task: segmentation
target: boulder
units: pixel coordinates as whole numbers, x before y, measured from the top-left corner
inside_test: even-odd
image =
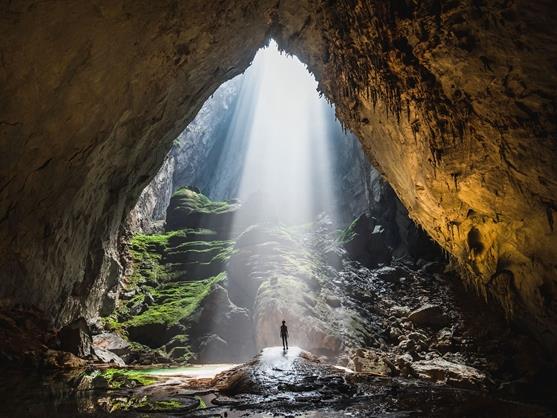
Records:
[[[364,265],[370,267],[389,262],[391,259],[392,251],[387,244],[387,239],[385,231],[383,227],[379,225],[375,225],[375,219],[370,217],[366,214],[362,214],[345,230],[342,239],[343,245],[350,258],[358,261]]]
[[[91,355],[92,341],[89,328],[84,318],[80,318],[62,328],[59,332],[60,346],[61,350],[71,353],[80,357],[87,357]]]
[[[126,354],[129,350],[130,346],[129,342],[116,333],[105,332],[100,334],[93,336],[92,341],[93,347],[95,350],[100,349],[108,350],[120,356]]]
[[[168,355],[172,360],[182,360],[186,361],[190,358],[192,354],[190,348],[188,347],[173,347],[170,351]]]
[[[126,365],[123,359],[114,353],[108,350],[100,348],[95,348],[94,353],[101,362],[115,365],[120,367],[124,367]]]
[[[190,332],[193,346],[199,345],[214,362],[229,362],[242,360],[247,353],[255,352],[253,341],[253,326],[249,311],[232,303],[228,295],[228,290],[218,284],[203,302],[199,317]],[[227,343],[228,349],[224,352],[220,349],[223,341]],[[210,347],[211,343],[217,343],[216,349]],[[208,330],[213,334],[208,336]]]
[[[412,371],[417,377],[438,382],[443,382],[454,386],[470,388],[481,386],[485,382],[486,377],[483,373],[472,367],[447,361],[441,357],[428,360],[422,360],[411,363],[410,367]]]
[[[453,331],[448,328],[443,328],[438,332],[432,345],[432,349],[433,348],[438,351],[443,353],[451,350],[454,344],[453,337]]]
[[[389,266],[385,266],[375,270],[377,277],[382,280],[393,283],[398,282],[399,280],[404,274],[403,270],[401,269]]]
[[[46,368],[65,369],[82,368],[86,367],[88,363],[81,358],[69,352],[54,350],[47,350],[44,356],[44,364]]]
[[[329,294],[325,296],[325,301],[330,307],[337,308],[341,306],[341,301],[338,297],[334,295]]]
[[[448,318],[444,315],[443,310],[439,305],[427,304],[411,312],[408,316],[408,320],[412,322],[415,326],[422,327],[427,327],[440,328],[448,324]]]
[[[412,362],[413,364],[413,358],[410,354],[406,353],[395,357],[395,363],[399,372],[402,376],[411,376],[413,373],[411,367]]]
[[[368,373],[379,376],[391,376],[396,372],[396,368],[388,358],[387,354],[379,350],[371,349],[357,349],[351,358],[354,371],[359,372]]]
[[[166,230],[170,231],[188,228],[197,228],[201,227],[210,229],[216,231],[221,234],[226,234],[232,223],[232,219],[236,210],[238,209],[238,205],[232,205],[226,202],[214,202],[193,188],[183,187],[178,189],[171,199],[167,210],[166,221]]]

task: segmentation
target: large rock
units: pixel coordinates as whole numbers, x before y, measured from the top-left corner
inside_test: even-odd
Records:
[[[343,244],[349,256],[354,259],[369,267],[389,262],[391,258],[392,249],[389,247],[385,229],[380,225],[375,225],[375,218],[371,218],[366,214],[361,214],[345,232]]]
[[[211,200],[194,188],[190,187],[182,187],[176,191],[170,200],[166,216],[166,230],[169,231],[187,228],[204,228],[216,231],[226,236],[232,224],[233,217],[238,207],[226,202],[217,202]]]
[[[120,367],[124,367],[126,365],[123,359],[114,353],[108,350],[100,348],[95,348],[94,353],[98,358],[101,362],[109,364]]]
[[[243,361],[246,357],[255,354],[255,348],[252,322],[249,310],[237,306],[231,302],[227,290],[218,284],[203,302],[199,315],[192,320],[192,328],[189,333],[192,343],[201,350],[199,360],[203,359],[222,363]],[[210,346],[215,343],[215,347]],[[224,345],[228,348],[223,349]]]
[[[388,357],[387,353],[381,352],[380,350],[368,349],[357,349],[351,357],[351,365],[354,371],[359,372],[367,373],[379,376],[391,376],[396,373],[396,368]]]
[[[411,312],[408,316],[408,320],[412,322],[415,325],[421,327],[435,327],[440,328],[448,324],[448,319],[445,315],[442,308],[438,305],[426,304],[415,310]]]
[[[220,362],[229,355],[229,347],[228,343],[217,335],[212,334],[205,337],[200,344],[197,359],[201,363],[205,363]]]
[[[80,357],[87,357],[92,354],[92,340],[89,328],[85,319],[81,318],[64,327],[59,332],[60,346],[62,350],[73,354]]]
[[[437,358],[430,360],[422,360],[411,363],[410,367],[414,374],[421,378],[432,380],[438,382],[444,382],[454,386],[465,387],[478,387],[485,383],[486,377],[483,373],[472,367],[447,361],[441,358]]]
[[[115,333],[108,332],[104,332],[93,336],[92,341],[94,349],[101,349],[108,350],[118,355],[122,355],[129,351],[130,343],[123,338],[119,335]]]

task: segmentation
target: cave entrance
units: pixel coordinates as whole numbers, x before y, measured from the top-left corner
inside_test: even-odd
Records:
[[[376,304],[369,282],[373,269],[388,264],[394,257],[417,256],[408,250],[425,252],[425,236],[418,232],[393,192],[367,160],[356,137],[341,128],[332,106],[319,95],[317,82],[297,57],[282,54],[273,40],[258,52],[247,72],[223,84],[207,101],[187,129],[177,138],[161,170],[143,192],[127,223],[133,234],[130,243],[131,264],[115,312],[107,312],[107,325],[135,343],[133,353],[127,357],[133,362],[176,362],[225,363],[246,361],[263,348],[280,345],[279,327],[284,319],[290,330],[290,344],[334,360],[354,349],[375,344],[380,324],[369,316]]]

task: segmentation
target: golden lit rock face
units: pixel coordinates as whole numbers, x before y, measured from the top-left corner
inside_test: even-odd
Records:
[[[557,195],[557,161],[556,124],[557,46],[550,40],[556,37],[556,12],[549,2],[419,2],[419,6],[408,6],[409,2],[357,2],[339,2],[334,9],[325,9],[313,19],[283,31],[281,46],[300,56],[317,76],[326,95],[337,107],[338,116],[361,140],[367,152],[394,188],[414,219],[459,262],[463,273],[480,292],[494,296],[510,314],[525,322],[550,344],[555,340],[557,260],[557,236],[553,224]],[[280,16],[288,17],[295,12],[284,5]]]
[[[158,166],[175,137],[219,84],[245,69],[268,35],[275,37],[281,47],[299,56],[316,76],[325,95],[335,103],[340,120],[358,135],[372,161],[384,174],[412,215],[455,259],[480,291],[493,294],[502,305],[550,342],[556,335],[557,236],[553,222],[557,205],[556,87],[557,81],[556,13],[551,1],[397,2],[345,1],[245,1],[131,2],[114,0],[86,4],[19,2],[4,12],[1,25],[0,106],[0,222],[1,300],[4,306],[23,302],[40,306],[62,322],[82,312],[94,313],[107,280],[118,272],[118,263],[103,255],[114,253],[118,225]]]

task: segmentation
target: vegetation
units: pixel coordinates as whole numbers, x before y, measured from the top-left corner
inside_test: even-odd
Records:
[[[213,201],[201,193],[196,192],[187,187],[183,187],[178,189],[172,197],[174,207],[187,215],[192,213],[209,214],[218,214],[226,212],[232,208],[229,202]]]
[[[168,326],[176,324],[188,318],[199,306],[215,285],[225,279],[225,273],[220,273],[215,276],[202,280],[187,282],[177,282],[161,284],[154,287],[146,287],[144,293],[139,293],[117,309],[116,313],[106,318],[104,322],[106,327],[121,334],[125,334],[125,330],[130,327],[135,327],[148,324],[164,324]],[[144,310],[136,314],[133,312],[138,312],[140,306],[144,306],[147,295],[154,301]]]
[[[108,408],[110,413],[120,411],[129,411],[152,412],[176,412],[183,409],[184,405],[181,401],[174,399],[159,400],[149,399],[147,396],[139,397],[134,396],[128,397],[123,396],[110,400],[110,407]]]
[[[95,371],[91,377],[101,376],[106,380],[110,389],[119,389],[127,387],[140,386],[147,386],[156,383],[157,379],[149,376],[140,370],[110,368],[102,371]]]
[[[203,280],[191,282],[165,284],[151,290],[155,302],[145,311],[137,315],[133,316],[122,325],[127,326],[136,326],[148,323],[160,323],[170,325],[176,324],[193,313],[200,303],[209,293],[215,284],[223,280],[225,276],[223,272],[216,276]]]
[[[353,240],[356,235],[355,228],[357,222],[358,222],[359,218],[356,218],[348,227],[343,230],[340,230],[338,235],[337,240],[340,244],[344,244]]]
[[[174,327],[181,330],[179,335],[173,335],[169,330],[177,324],[186,325],[216,284],[225,279],[225,264],[234,251],[234,241],[220,239],[219,234],[202,223],[198,228],[187,227],[159,234],[137,234],[131,238],[129,249],[132,263],[131,274],[126,279],[122,293],[123,297],[115,312],[104,320],[105,327],[129,338],[135,345],[131,348],[142,355],[150,350],[154,353],[149,347],[161,347],[162,352],[175,360],[186,361],[192,356],[190,340],[183,327]],[[226,202],[214,202],[203,195],[187,188],[181,188],[173,195],[170,212],[178,221],[192,214],[219,214],[228,211],[232,206]]]

